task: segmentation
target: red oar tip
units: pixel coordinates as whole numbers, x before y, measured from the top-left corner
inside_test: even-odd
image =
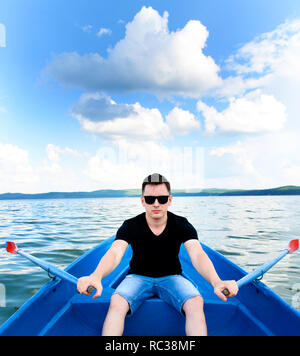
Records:
[[[18,249],[15,243],[13,242],[6,242],[6,248],[7,252],[15,254],[17,254],[17,251]]]
[[[289,253],[291,253],[298,249],[299,247],[299,240],[297,239],[293,240],[291,240],[289,244],[289,249],[288,247]]]

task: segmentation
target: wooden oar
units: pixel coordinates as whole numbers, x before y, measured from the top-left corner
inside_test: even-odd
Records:
[[[33,256],[20,250],[14,242],[7,242],[6,244],[6,248],[7,252],[14,254],[18,254],[26,258],[46,271],[64,280],[72,283],[76,285],[77,286],[78,279],[74,276],[65,271],[62,270],[53,265]],[[93,291],[95,287],[89,286],[87,290],[87,291],[90,295]]]
[[[264,274],[272,267],[277,263],[289,253],[293,253],[295,251],[299,248],[299,241],[300,240],[296,239],[295,240],[291,240],[287,249],[286,249],[275,258],[267,262],[255,270],[245,276],[239,280],[237,282],[238,287],[240,288],[244,285],[249,283],[253,281]],[[230,294],[227,288],[223,290],[223,293],[226,297]]]

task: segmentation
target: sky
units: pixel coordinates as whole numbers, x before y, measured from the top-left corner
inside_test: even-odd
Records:
[[[174,189],[190,190],[209,188],[246,189],[259,189],[289,185],[300,185],[300,139],[299,102],[300,82],[300,4],[298,0],[214,0],[210,1],[188,0],[143,1],[139,0],[80,0],[63,2],[59,0],[12,0],[0,2],[0,193],[12,192],[33,193],[56,191],[91,191],[101,189],[126,189],[139,188],[146,175],[157,172],[166,176]]]

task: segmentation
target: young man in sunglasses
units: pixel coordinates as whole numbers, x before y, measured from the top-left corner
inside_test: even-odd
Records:
[[[97,268],[91,276],[80,278],[78,284],[78,292],[87,294],[86,289],[91,285],[97,289],[94,298],[100,297],[102,290],[101,280],[118,266],[129,244],[131,245],[133,253],[128,274],[112,295],[109,310],[104,323],[102,332],[102,336],[117,336],[123,334],[124,321],[127,314],[133,314],[146,299],[156,295],[167,303],[171,305],[186,317],[186,324],[185,328],[187,336],[199,336],[206,335],[207,331],[203,307],[203,299],[198,290],[190,281],[183,277],[178,255],[181,244],[183,243],[196,270],[213,285],[215,294],[225,301],[228,299],[221,292],[227,288],[229,292],[229,297],[235,296],[239,290],[235,281],[222,281],[217,274],[212,263],[200,245],[196,231],[186,218],[170,213],[168,209],[172,202],[172,197],[170,193],[170,183],[161,175],[155,173],[145,178],[142,187],[141,203],[145,209],[145,212],[133,218],[126,220],[117,232],[116,238],[111,247],[101,260]]]

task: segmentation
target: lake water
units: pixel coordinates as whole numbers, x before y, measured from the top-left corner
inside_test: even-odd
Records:
[[[48,274],[20,256],[8,254],[3,247],[6,240],[15,241],[23,250],[58,266],[64,268],[81,255],[115,233],[124,220],[143,212],[139,198],[104,198],[100,199],[22,200],[14,201],[0,201],[0,325],[49,280]],[[221,253],[248,272],[275,256],[287,247],[289,240],[299,238],[300,226],[300,196],[265,196],[261,197],[174,197],[170,211],[186,217],[196,228],[201,241]],[[290,304],[300,311],[300,253],[296,252],[286,257],[270,270],[264,277],[263,282]]]

